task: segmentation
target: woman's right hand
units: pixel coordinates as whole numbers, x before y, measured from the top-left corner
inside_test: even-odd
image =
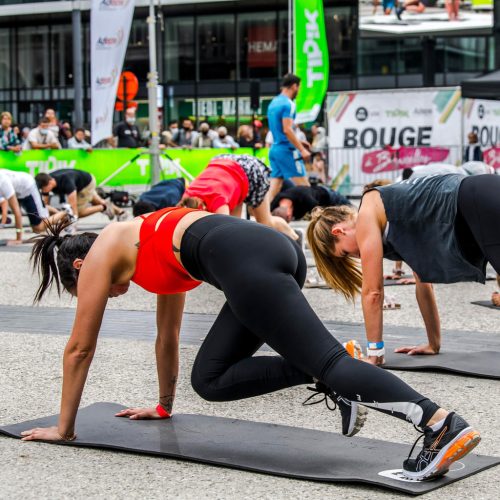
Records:
[[[60,434],[57,425],[52,427],[44,428],[35,428],[25,431],[21,433],[23,441],[37,440],[50,441],[73,441],[77,436],[73,434],[71,437],[65,438]]]
[[[116,417],[127,417],[131,419],[137,420],[148,419],[161,419],[166,418],[159,415],[156,408],[127,408],[115,414]]]

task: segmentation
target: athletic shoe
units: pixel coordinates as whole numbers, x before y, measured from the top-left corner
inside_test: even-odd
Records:
[[[113,206],[111,200],[108,199],[107,201],[106,199],[104,205],[105,209],[103,212],[104,214],[108,216],[109,220],[110,220],[114,219],[115,215],[113,208]]]
[[[341,413],[342,423],[342,435],[350,437],[358,433],[363,426],[366,420],[367,410],[356,402],[350,401],[333,391],[329,389],[326,385],[321,382],[317,381],[314,387],[307,387],[307,389],[314,392],[311,396],[304,401],[302,405],[309,405],[322,403],[324,401],[328,409],[333,411],[338,407]],[[319,395],[323,395],[322,399],[318,399]]]
[[[403,465],[403,474],[407,477],[416,480],[427,480],[442,476],[447,473],[452,463],[465,456],[478,445],[481,439],[480,434],[470,426],[464,419],[452,412],[446,418],[443,425],[439,430],[435,431],[430,427],[424,427],[422,434],[416,441]],[[417,443],[424,436],[423,448],[415,459],[410,458]]]
[[[355,340],[351,340],[346,342],[345,343],[344,341],[343,346],[351,357],[355,359],[359,359],[360,360],[364,358],[364,357],[360,344]]]

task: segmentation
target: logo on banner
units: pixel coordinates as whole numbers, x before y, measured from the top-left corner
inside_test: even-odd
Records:
[[[112,10],[116,9],[125,8],[130,2],[130,0],[101,0],[99,8],[101,9],[99,10]]]
[[[100,90],[108,88],[114,85],[115,82],[118,74],[118,71],[116,67],[112,70],[111,75],[97,76],[96,81],[96,86],[97,90]]]
[[[101,124],[105,124],[107,122],[109,114],[109,110],[107,109],[101,114],[96,116],[95,120],[95,124],[96,128],[100,126]]]
[[[111,49],[120,45],[123,41],[124,37],[124,33],[123,29],[119,29],[116,36],[106,37],[107,36],[98,37],[96,44],[96,50],[104,50]]]
[[[358,121],[365,121],[368,117],[368,112],[366,108],[362,107],[361,107],[357,109],[355,113],[355,116]]]

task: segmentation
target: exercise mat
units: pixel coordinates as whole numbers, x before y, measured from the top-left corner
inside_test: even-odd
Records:
[[[473,351],[465,352],[446,350],[441,350],[439,355],[411,355],[396,353],[386,349],[386,361],[385,368],[394,370],[415,371],[441,371],[492,379],[500,379],[500,351]]]
[[[494,304],[490,301],[474,301],[470,303],[479,306],[486,307],[491,309],[498,310],[500,311],[500,307],[498,306],[492,305]]]
[[[124,406],[111,403],[98,403],[79,410],[76,427],[78,435],[76,440],[62,445],[98,448],[161,456],[298,479],[331,482],[343,482],[367,484],[415,495],[419,495],[447,485],[499,464],[500,458],[470,454],[454,464],[446,476],[430,481],[423,482],[408,480],[402,477],[400,468],[409,450],[409,445],[400,444],[363,438],[346,438],[338,434],[293,427],[201,415],[179,414],[168,420],[134,421],[113,416]],[[21,431],[36,427],[44,427],[57,424],[57,415],[18,424],[0,427],[0,433],[19,438]]]
[[[414,279],[413,275],[404,275],[397,279],[389,279],[385,278],[384,281],[384,286],[405,286],[412,285],[416,284],[414,282],[410,283],[402,283],[401,280],[408,279]]]

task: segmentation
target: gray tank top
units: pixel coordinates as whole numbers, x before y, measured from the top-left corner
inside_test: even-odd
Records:
[[[471,263],[462,254],[455,231],[455,221],[457,213],[457,202],[459,187],[465,176],[451,174],[449,175],[433,175],[412,179],[390,185],[373,188],[379,191],[384,205],[388,224],[384,233],[384,257],[391,260],[403,260],[414,270],[423,282],[434,283],[451,283],[467,281],[485,282],[486,261]]]

